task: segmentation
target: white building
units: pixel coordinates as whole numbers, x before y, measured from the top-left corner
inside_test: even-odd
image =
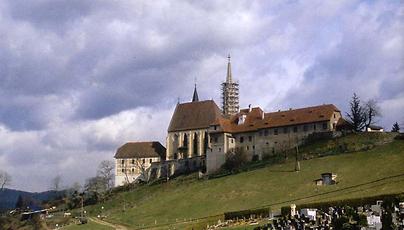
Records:
[[[315,222],[316,218],[317,209],[304,208],[306,209],[301,209],[300,212],[301,217],[303,215],[311,220],[314,220]]]
[[[147,179],[150,175],[150,168],[154,162],[160,162],[165,160],[166,149],[160,142],[155,141],[153,142],[130,142],[125,144],[118,149],[115,155],[115,186],[120,186],[138,180],[147,181]]]

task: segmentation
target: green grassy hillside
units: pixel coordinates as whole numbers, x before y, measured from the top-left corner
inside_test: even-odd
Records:
[[[135,229],[140,227],[164,225],[191,219],[219,215],[227,211],[238,210],[268,206],[274,209],[293,203],[298,204],[377,195],[404,192],[404,141],[395,141],[378,146],[372,145],[370,150],[347,153],[310,159],[301,162],[301,172],[293,172],[295,162],[291,159],[283,164],[269,166],[255,170],[210,180],[199,180],[193,175],[178,178],[165,184],[150,186],[142,186],[130,192],[117,193],[110,201],[95,206],[87,207],[90,215],[99,215],[102,206],[106,207],[102,213],[108,216],[107,221],[128,226]],[[338,184],[330,186],[316,186],[313,181],[318,178],[322,172],[332,172],[338,175]],[[345,139],[354,145],[362,146],[360,139],[369,144],[369,137],[358,135]],[[302,149],[308,153],[320,148],[329,149],[330,142],[325,141],[321,144],[316,143],[311,149],[308,145]],[[176,224],[181,228],[188,224]],[[212,217],[209,219],[216,220],[220,217]],[[198,220],[199,223],[205,220]]]

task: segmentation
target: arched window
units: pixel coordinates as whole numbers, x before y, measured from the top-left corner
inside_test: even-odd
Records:
[[[208,138],[208,134],[209,133],[205,132],[204,139],[203,152],[206,156],[208,146],[208,142],[209,138],[208,140],[209,136]]]
[[[196,156],[198,155],[198,137],[197,133],[194,134],[193,145],[193,155]]]
[[[188,146],[188,138],[186,132],[184,135],[183,146],[186,147]]]

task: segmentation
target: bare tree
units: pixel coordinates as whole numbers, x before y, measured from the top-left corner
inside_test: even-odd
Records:
[[[98,194],[99,194],[105,191],[106,189],[105,184],[103,178],[99,177],[100,176],[96,176],[87,179],[85,184],[84,186],[84,190],[88,192],[94,192]]]
[[[376,123],[376,117],[380,117],[381,115],[381,110],[379,106],[378,105],[376,100],[371,99],[365,103],[364,110],[364,115],[366,119],[365,123],[365,127],[366,129],[371,125],[375,123]]]
[[[10,175],[7,172],[0,170],[0,191],[4,191],[3,190],[6,186],[10,185],[12,179]]]
[[[149,182],[151,178],[150,171],[151,168],[149,164],[148,166],[147,163],[145,159],[137,158],[135,161],[135,167],[138,171],[140,175],[139,178],[139,179],[147,183]]]
[[[360,104],[360,100],[358,96],[354,92],[352,99],[350,103],[350,111],[347,115],[351,122],[353,126],[353,129],[358,132],[362,131],[366,124],[367,116],[366,118],[365,108]]]
[[[112,188],[113,186],[113,182],[114,176],[113,171],[114,173],[114,162],[109,160],[103,160],[98,167],[97,176],[101,178],[104,181],[106,189],[108,190]]]
[[[58,175],[54,177],[51,182],[51,189],[56,190],[54,191],[59,191],[61,187],[62,177],[59,175]]]

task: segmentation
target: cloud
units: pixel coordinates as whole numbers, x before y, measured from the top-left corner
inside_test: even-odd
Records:
[[[32,2],[15,0],[0,2],[0,138],[0,167],[12,171],[15,187],[32,190],[45,190],[54,174],[61,174],[66,184],[94,175],[97,164],[103,159],[111,159],[117,147],[126,141],[158,139],[163,143],[170,117],[178,99],[182,102],[191,100],[195,78],[201,99],[213,99],[220,105],[220,83],[225,79],[227,54],[232,56],[233,77],[240,83],[240,101],[242,108],[250,104],[261,106],[267,111],[326,103],[334,103],[345,112],[352,93],[357,92],[363,100],[374,98],[379,101],[384,115],[379,122],[387,128],[395,121],[403,122],[401,116],[404,86],[403,7],[399,2],[369,1],[274,1],[264,3],[260,1],[207,1],[201,2],[183,1],[179,2],[161,1],[53,1],[43,0]]]

